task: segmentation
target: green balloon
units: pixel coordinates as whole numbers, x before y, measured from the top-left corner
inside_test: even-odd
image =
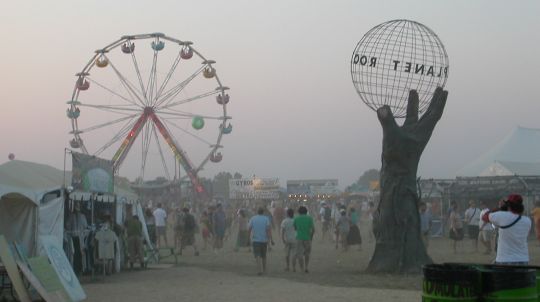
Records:
[[[195,116],[192,121],[192,127],[197,130],[199,130],[203,128],[205,123],[203,118],[199,116]]]

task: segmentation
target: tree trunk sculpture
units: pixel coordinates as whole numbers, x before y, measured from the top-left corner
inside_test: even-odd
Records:
[[[444,109],[448,93],[439,87],[435,92],[427,110],[419,120],[418,116],[419,100],[416,90],[410,91],[407,107],[407,112],[404,124],[400,127],[396,122],[390,107],[385,105],[376,111],[383,130],[382,166],[380,180],[380,201],[377,209],[373,216],[373,230],[376,240],[376,247],[367,270],[374,273],[420,273],[422,265],[433,262],[427,252],[421,237],[418,204],[420,200],[417,190],[417,169],[421,155],[431,136],[435,126],[441,117]]]

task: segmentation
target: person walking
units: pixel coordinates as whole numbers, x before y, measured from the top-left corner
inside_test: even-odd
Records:
[[[429,235],[432,225],[432,217],[431,212],[427,211],[427,207],[426,203],[422,202],[420,202],[419,206],[420,226],[422,239],[426,248],[427,249],[429,245]]]
[[[540,201],[536,201],[535,204],[535,206],[531,212],[531,217],[533,220],[535,231],[536,238],[538,241],[539,246],[540,244]]]
[[[250,247],[250,240],[249,236],[248,219],[246,215],[246,211],[243,209],[239,209],[238,211],[237,218],[238,230],[236,244],[234,251],[238,251],[240,248],[245,247]]]
[[[214,245],[214,252],[216,253],[223,248],[223,241],[225,236],[226,226],[227,226],[226,221],[226,215],[223,209],[221,204],[217,204],[216,210],[213,214],[212,223],[213,227]]]
[[[349,234],[350,228],[351,226],[349,218],[348,218],[345,210],[343,209],[340,213],[340,217],[337,223],[336,228],[336,249],[338,249],[338,242],[341,242],[341,244],[343,251],[347,251],[348,249],[348,243],[347,238]]]
[[[354,245],[358,245],[358,250],[361,250],[361,245],[362,241],[359,226],[358,228],[359,220],[359,216],[354,207],[351,207],[349,211],[349,215],[350,229],[348,234],[347,241],[348,246]]]
[[[269,241],[273,244],[271,224],[270,221],[266,215],[264,215],[264,208],[259,208],[256,215],[251,218],[248,224],[248,229],[251,236],[252,245],[253,251],[257,264],[258,271],[257,275],[264,275],[267,271],[267,250]]]
[[[480,214],[481,210],[477,208],[474,200],[469,200],[469,208],[465,212],[465,221],[467,224],[467,229],[469,237],[472,240],[474,249],[477,253],[478,249],[478,242],[479,230]]]
[[[527,238],[531,228],[531,221],[529,217],[523,215],[524,209],[522,196],[518,194],[511,194],[504,202],[502,206],[498,209],[486,212],[482,218],[483,222],[491,223],[498,228],[499,235],[497,243],[497,247],[495,263],[506,265],[528,265],[529,261],[528,245]]]
[[[285,271],[289,271],[291,266],[291,259],[292,261],[292,270],[296,272],[296,231],[294,227],[294,209],[287,209],[286,214],[286,218],[282,221],[281,226],[281,239],[284,244],[286,257],[285,256],[286,266]]]
[[[143,250],[143,233],[142,224],[139,219],[137,215],[133,215],[131,218],[126,221],[126,228],[128,248],[129,261],[130,269],[133,269],[134,263],[139,261],[141,269],[145,267],[144,261]]]
[[[195,218],[190,212],[189,208],[186,207],[182,209],[183,214],[182,221],[183,222],[181,230],[180,247],[179,254],[182,255],[183,249],[189,246],[193,246],[195,256],[199,256],[199,252],[195,240],[195,234],[198,228]]]
[[[486,255],[487,255],[491,254],[492,248],[492,239],[494,236],[494,229],[491,223],[486,222],[482,219],[480,219],[479,226],[479,241],[484,245],[486,249],[484,253]],[[490,211],[485,202],[481,202],[481,205],[480,203],[481,208],[480,217],[483,217],[486,213]]]
[[[207,210],[203,211],[200,218],[201,234],[203,241],[204,244],[202,249],[205,251],[208,245],[208,241],[211,235],[210,219]]]
[[[294,218],[294,222],[293,224],[296,231],[296,237],[297,241],[296,250],[296,256],[299,263],[300,269],[307,273],[309,272],[309,263],[312,245],[311,245],[315,230],[313,218],[307,214],[307,208],[304,206],[300,206],[298,210],[299,215]]]
[[[457,203],[453,203],[451,209],[450,216],[449,214],[450,232],[450,237],[453,241],[453,249],[454,253],[457,253],[457,242],[463,240],[464,235],[463,226],[463,221],[458,211],[458,207]]]
[[[154,210],[153,215],[155,220],[156,230],[156,240],[158,248],[162,248],[167,246],[167,233],[166,235],[167,227],[167,215],[166,211],[162,208],[162,204],[158,202],[157,209]],[[163,237],[164,245],[162,245],[162,241],[161,240]]]

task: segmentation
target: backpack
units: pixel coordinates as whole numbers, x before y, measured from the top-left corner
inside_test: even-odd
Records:
[[[193,215],[189,214],[186,214],[184,218],[184,229],[188,231],[194,230],[196,225],[195,220]]]
[[[325,207],[324,210],[324,216],[323,216],[325,221],[330,221],[331,219],[331,209],[329,207]]]

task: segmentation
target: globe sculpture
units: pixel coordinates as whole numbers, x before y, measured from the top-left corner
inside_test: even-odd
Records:
[[[430,29],[424,25],[414,21],[406,20],[393,20],[378,25],[365,34],[356,46],[351,59],[351,74],[353,83],[360,97],[371,109],[376,110],[384,105],[389,105],[395,117],[405,118],[409,91],[415,89],[419,96],[419,113],[424,112],[429,104],[436,87],[445,87],[449,70],[449,63],[447,53],[439,37]]]

